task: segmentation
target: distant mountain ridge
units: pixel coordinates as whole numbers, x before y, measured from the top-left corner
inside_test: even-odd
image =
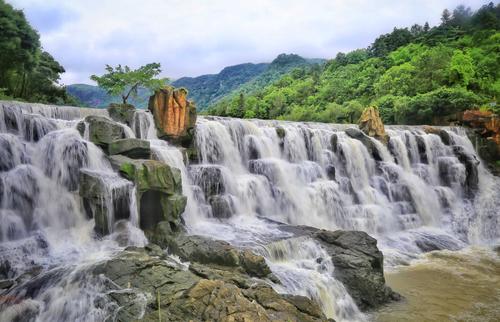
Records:
[[[285,74],[291,71],[292,69],[327,62],[323,59],[306,59],[298,55],[292,54],[281,54],[270,63],[245,63],[226,67],[216,74],[210,74],[193,77],[183,77],[176,80],[171,83],[174,87],[185,87],[189,92],[188,97],[195,102],[198,110],[204,110],[211,106],[222,99],[240,92],[249,93],[266,86],[275,81]],[[67,92],[78,100],[83,105],[89,107],[105,108],[111,103],[118,103],[122,101],[119,96],[114,97],[109,95],[102,89],[96,86],[84,84],[73,84],[67,86]],[[146,108],[148,104],[148,98],[152,93],[145,89],[140,89],[137,97],[130,99],[130,103],[139,108]]]

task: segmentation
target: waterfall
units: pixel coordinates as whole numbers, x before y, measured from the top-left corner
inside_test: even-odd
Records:
[[[228,241],[237,247],[248,248],[263,256],[280,284],[267,280],[277,292],[306,296],[317,302],[327,316],[339,321],[358,321],[368,319],[358,309],[342,284],[335,279],[335,268],[328,253],[315,240],[282,231],[278,223],[312,226],[323,229],[363,230],[376,238],[389,266],[404,263],[424,252],[435,249],[459,249],[471,244],[492,244],[499,241],[500,180],[474,161],[479,158],[462,128],[438,128],[448,135],[446,140],[417,126],[386,126],[389,139],[387,146],[372,138],[361,141],[346,134],[353,125],[345,125],[238,119],[215,117],[198,117],[195,144],[198,162],[191,164],[187,159],[185,150],[158,139],[153,116],[147,111],[137,110],[129,126],[122,124],[126,136],[149,140],[153,158],[180,169],[187,204],[183,217],[188,232]],[[0,101],[0,264],[9,261],[8,278],[24,276],[34,269],[43,269],[42,278],[24,281],[8,292],[12,299],[23,297],[29,290],[29,300],[5,302],[0,300],[0,320],[8,320],[19,311],[28,312],[38,319],[55,321],[111,319],[119,308],[102,295],[109,286],[105,280],[87,273],[97,261],[109,258],[128,245],[144,246],[147,241],[138,225],[136,190],[132,183],[120,177],[100,148],[89,141],[89,129],[83,120],[86,115],[109,116],[105,110],[89,109]],[[86,205],[78,193],[81,173],[95,178],[103,188],[100,201]],[[85,215],[86,206],[94,213],[105,211],[110,235],[97,237],[94,231],[94,220]],[[86,125],[79,133],[76,124]]]
[[[138,227],[138,217],[135,204],[135,189],[132,184],[113,171],[102,150],[81,136],[76,127],[83,117],[94,114],[107,116],[106,110],[86,109],[0,101],[0,208],[0,264],[2,268],[0,279],[16,278],[19,283],[0,298],[0,321],[10,321],[22,313],[25,320],[50,321],[101,321],[113,315],[119,308],[104,295],[109,288],[108,282],[102,277],[94,277],[89,271],[97,261],[108,258],[122,248],[123,234],[127,234],[126,244],[142,246],[147,242],[142,232]],[[107,204],[109,226],[113,232],[119,223],[114,222],[113,204],[122,199],[130,213],[129,220],[112,234],[101,239],[95,239],[94,221],[85,216],[78,190],[80,172],[95,173],[102,180],[105,191],[102,204]],[[38,277],[29,279],[30,274],[40,270]],[[102,305],[96,306],[98,300]]]

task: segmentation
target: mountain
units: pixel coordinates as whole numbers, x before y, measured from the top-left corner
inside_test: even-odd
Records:
[[[240,92],[249,93],[261,89],[277,80],[287,73],[296,68],[324,63],[326,61],[322,59],[306,59],[294,54],[281,54],[270,63],[245,63],[227,67],[217,74],[209,74],[196,77],[183,77],[176,80],[171,83],[174,87],[185,87],[189,92],[188,97],[195,102],[198,110],[204,110],[213,105],[220,100]],[[105,108],[111,103],[118,103],[122,101],[119,96],[113,97],[109,95],[102,89],[96,86],[84,84],[73,84],[67,86],[67,92],[78,100],[83,106],[92,107]],[[129,100],[129,102],[138,108],[146,108],[148,103],[148,98],[152,93],[145,89],[139,89],[138,96]]]
[[[197,77],[183,77],[171,83],[176,87],[185,87],[189,92],[190,99],[194,100],[199,110],[200,109],[204,109],[228,93],[234,90],[243,84],[251,80],[260,74],[261,74],[268,68],[269,64],[265,63],[256,64],[250,63],[241,64],[227,67],[217,74],[202,75]]]
[[[217,74],[203,75],[196,77],[183,77],[171,83],[176,87],[185,87],[189,92],[189,98],[195,101],[198,110],[204,110],[225,98],[240,92],[249,93],[266,86],[278,79],[285,74],[296,68],[326,62],[322,59],[307,59],[295,54],[281,54],[270,63],[264,63],[256,64],[248,63],[227,67]]]
[[[67,93],[77,99],[82,106],[100,108],[106,108],[111,103],[121,103],[122,99],[118,96],[111,96],[103,89],[97,86],[85,84],[74,84],[66,86]],[[131,104],[138,108],[146,108],[148,104],[148,100],[152,93],[151,91],[143,88],[139,88],[137,97],[133,97],[128,100],[130,104]]]

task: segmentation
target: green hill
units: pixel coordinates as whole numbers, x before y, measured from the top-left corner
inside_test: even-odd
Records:
[[[222,99],[240,92],[249,93],[266,86],[290,71],[295,68],[325,62],[321,59],[306,59],[294,54],[281,54],[270,63],[265,63],[255,64],[249,63],[241,64],[224,68],[220,73],[195,77],[183,77],[171,83],[176,87],[185,87],[189,92],[189,98],[195,101],[198,110],[203,110],[211,106]]]
[[[431,28],[427,23],[420,25],[416,24],[408,28],[395,28],[392,32],[378,37],[369,48],[355,50],[346,54],[340,53],[324,65],[295,69],[263,88],[254,85],[254,91],[242,91],[220,101],[208,110],[208,114],[238,117],[330,122],[356,122],[365,106],[377,105],[385,122],[403,124],[439,123],[440,119],[464,110],[474,108],[490,109],[498,112],[497,100],[500,95],[500,5],[491,3],[474,12],[462,5],[452,11],[444,10],[440,25]],[[251,82],[246,84],[242,88],[250,86]]]

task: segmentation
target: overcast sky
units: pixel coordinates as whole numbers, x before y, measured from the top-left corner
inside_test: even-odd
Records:
[[[62,78],[63,84],[82,83],[92,84],[88,77],[92,74],[102,74],[105,64],[126,64],[132,67],[138,67],[149,62],[161,62],[164,76],[175,78],[219,72],[223,67],[246,62],[269,62],[280,53],[294,53],[311,58],[332,58],[340,51],[344,52],[368,46],[379,34],[390,32],[395,26],[403,27],[428,21],[431,25],[437,24],[444,8],[452,9],[461,3],[476,9],[488,1],[466,0],[424,0],[420,1],[400,0],[208,0],[59,0],[6,0],[17,8],[24,10],[30,23],[39,31],[44,49],[49,52],[65,67],[66,71]]]

